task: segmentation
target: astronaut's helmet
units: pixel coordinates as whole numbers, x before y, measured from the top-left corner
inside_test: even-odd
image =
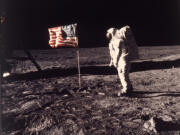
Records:
[[[115,34],[117,38],[120,38],[121,39],[125,37],[124,33],[124,29],[120,28],[122,29],[117,29],[116,32],[116,34]]]

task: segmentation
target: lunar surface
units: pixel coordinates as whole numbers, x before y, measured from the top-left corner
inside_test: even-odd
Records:
[[[81,77],[80,75],[81,87],[79,87],[77,53],[78,49],[72,48],[64,48],[44,50],[29,50],[43,71],[38,71],[22,50],[14,50],[13,55],[13,59],[8,60],[12,67],[10,76],[2,79],[2,115],[3,135],[128,135],[149,134],[172,135],[180,134],[180,50],[180,46],[159,46],[155,47],[139,47],[140,60],[132,61],[132,68],[130,73],[130,77],[134,90],[131,96],[116,97],[116,93],[121,89],[121,85],[118,79],[116,69],[112,67],[108,67],[110,60],[109,51],[107,47],[95,48],[79,48],[80,67]]]

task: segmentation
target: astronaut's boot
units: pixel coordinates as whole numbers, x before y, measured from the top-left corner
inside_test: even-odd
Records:
[[[120,90],[117,94],[117,96],[123,96],[127,95],[127,92],[126,91],[122,89],[123,90]]]
[[[131,84],[130,88],[126,89],[121,89],[117,94],[117,96],[130,96],[132,94],[133,88]]]

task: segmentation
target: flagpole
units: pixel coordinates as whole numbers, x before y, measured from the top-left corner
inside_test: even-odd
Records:
[[[76,53],[77,51],[77,55],[78,69],[78,77],[79,89],[81,88],[81,77],[80,66],[80,62],[79,49],[79,42],[78,37],[79,39],[77,32],[77,27],[75,32],[77,35],[77,39],[76,37],[77,43],[77,49]]]
[[[79,52],[79,48],[78,46],[77,54],[78,66],[78,77],[79,87],[80,90],[81,86],[81,80],[80,75],[81,77],[80,69],[80,65]]]

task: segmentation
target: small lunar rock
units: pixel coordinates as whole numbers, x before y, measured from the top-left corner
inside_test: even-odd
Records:
[[[49,85],[45,87],[46,90],[54,88],[50,85]]]
[[[173,120],[172,117],[168,116],[169,115],[165,115],[160,117],[163,119],[161,120],[166,121],[172,121]]]
[[[90,93],[88,92],[85,90],[84,90],[80,93]]]
[[[10,73],[8,72],[4,72],[3,74],[3,78],[10,76]]]
[[[133,122],[137,123],[141,123],[143,121],[140,119],[134,119]]]
[[[12,83],[9,83],[8,86],[14,86],[16,84]]]
[[[122,125],[129,128],[138,128],[139,126],[139,124],[135,122],[123,122]]]
[[[49,110],[50,108],[51,107],[46,107],[45,110]]]
[[[96,116],[92,117],[92,120],[97,120],[102,119],[102,116]]]
[[[105,93],[99,92],[98,95],[103,95],[104,97]]]
[[[23,94],[31,94],[31,91],[23,91],[22,95]]]
[[[35,105],[37,105],[37,101],[35,100],[31,101],[25,103],[21,105],[21,108],[25,110],[30,108],[34,106]]]

